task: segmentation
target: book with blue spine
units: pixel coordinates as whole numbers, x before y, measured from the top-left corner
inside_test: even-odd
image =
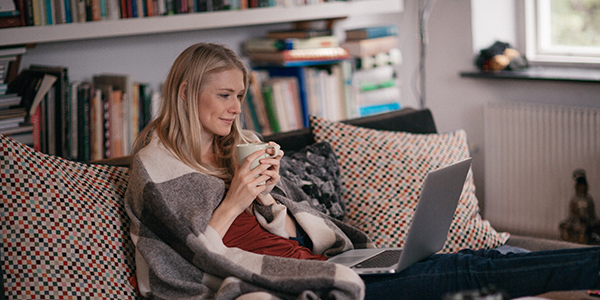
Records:
[[[360,117],[392,111],[400,109],[401,107],[400,103],[396,102],[392,102],[390,103],[374,105],[360,106],[359,109],[359,115]]]
[[[394,25],[389,25],[369,27],[354,29],[350,30],[346,30],[346,40],[369,39],[390,36],[394,36],[398,35],[399,31],[397,25],[393,24]]]

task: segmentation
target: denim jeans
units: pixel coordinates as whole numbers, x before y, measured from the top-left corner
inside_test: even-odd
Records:
[[[600,248],[587,248],[521,253],[510,253],[504,254],[494,250],[463,250],[455,254],[436,254],[423,261],[416,264],[397,274],[363,276],[366,286],[366,299],[398,299],[441,300],[446,294],[461,291],[480,290],[486,288],[493,288],[506,293],[510,298],[535,295],[551,291],[596,289],[600,288],[599,279],[600,265]]]

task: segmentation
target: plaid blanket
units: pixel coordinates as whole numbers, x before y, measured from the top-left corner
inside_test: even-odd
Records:
[[[351,269],[328,262],[292,259],[255,254],[236,248],[226,248],[217,232],[208,225],[212,213],[225,196],[225,185],[223,181],[192,169],[174,157],[155,137],[150,144],[136,154],[132,163],[131,176],[126,193],[126,209],[132,220],[131,235],[136,247],[136,271],[139,289],[145,297],[161,299],[362,299],[364,295],[364,282]],[[304,192],[283,177],[271,194],[281,203],[268,206],[256,206],[257,219],[266,230],[281,236],[285,235],[283,218],[289,212],[312,240],[314,253],[331,256],[348,249],[373,247],[372,243],[364,233],[336,219],[326,216],[312,207],[311,202]]]

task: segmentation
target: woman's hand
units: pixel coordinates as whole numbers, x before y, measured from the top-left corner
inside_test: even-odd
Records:
[[[255,168],[250,170],[251,163],[265,153],[265,150],[260,150],[248,156],[242,165],[236,171],[226,195],[222,202],[213,213],[208,224],[213,228],[223,237],[237,216],[250,206],[260,193],[265,191],[268,187],[267,185],[260,185],[258,184],[269,179],[269,175],[260,175],[272,166],[268,164],[260,164]]]
[[[280,161],[284,154],[280,148],[278,155],[273,158],[265,158],[260,160],[261,165],[266,164],[271,165],[268,169],[262,172],[261,175],[266,175],[270,177],[266,182],[266,189],[259,194],[264,195],[269,194],[280,179],[281,178],[279,173],[280,167]],[[278,144],[272,141],[268,144],[273,146]],[[270,148],[266,151],[275,151]],[[270,152],[269,155],[271,155],[274,153]],[[258,199],[259,201],[262,199]],[[264,205],[266,204],[260,203]]]

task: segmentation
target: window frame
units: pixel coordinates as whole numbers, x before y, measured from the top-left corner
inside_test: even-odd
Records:
[[[590,66],[596,66],[600,67],[600,53],[596,55],[586,55],[581,51],[570,51],[572,52],[581,52],[576,54],[566,54],[571,50],[581,50],[576,47],[566,47],[568,48],[555,47],[555,49],[561,49],[564,51],[549,51],[545,49],[545,45],[549,42],[542,39],[544,38],[539,34],[538,29],[545,20],[542,18],[548,18],[549,16],[543,14],[540,10],[540,2],[546,0],[523,0],[522,13],[518,14],[520,33],[520,38],[521,43],[524,47],[526,56],[529,61],[534,64],[545,65],[555,65]]]

